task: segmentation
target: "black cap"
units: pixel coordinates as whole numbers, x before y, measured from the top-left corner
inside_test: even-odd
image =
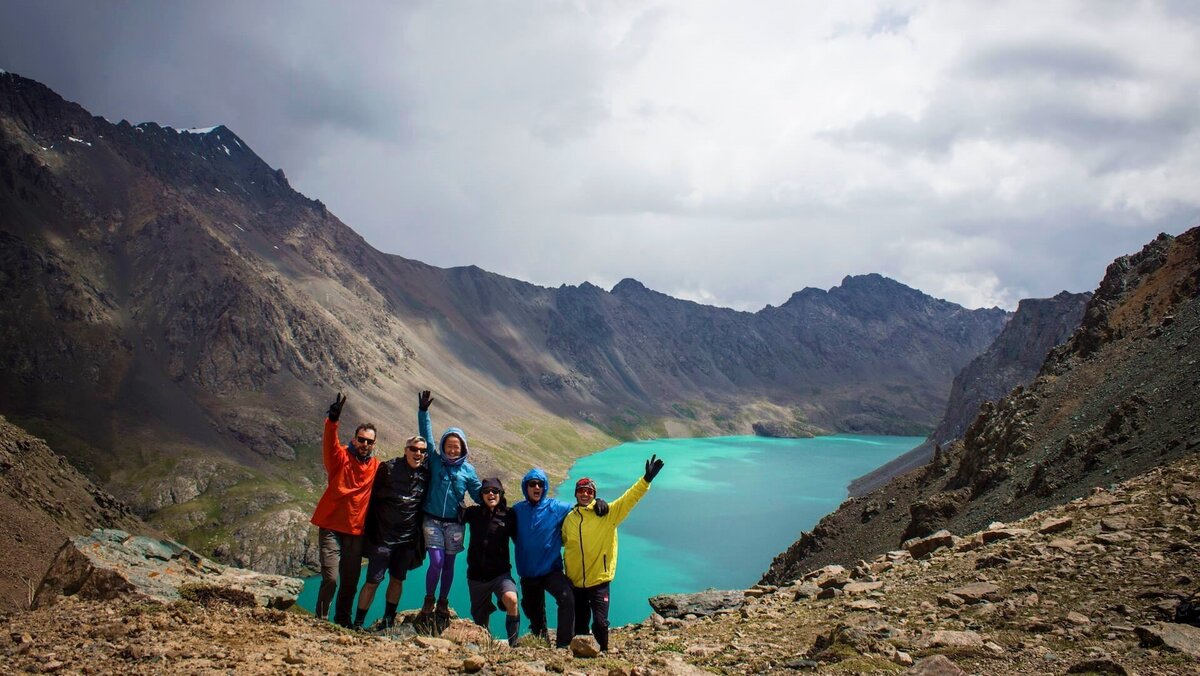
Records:
[[[500,479],[498,478],[487,478],[482,481],[481,491],[488,488],[494,488],[499,490],[502,495],[504,492],[504,488]]]

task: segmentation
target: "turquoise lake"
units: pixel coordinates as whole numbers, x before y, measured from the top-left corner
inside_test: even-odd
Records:
[[[838,435],[806,439],[770,439],[750,436],[660,440],[626,443],[578,460],[555,495],[570,500],[575,479],[586,475],[596,481],[600,497],[613,502],[643,474],[645,460],[656,453],[666,464],[649,492],[620,527],[617,572],[611,588],[610,620],[613,626],[639,622],[652,612],[646,599],[656,594],[693,592],[709,588],[746,588],[759,580],[773,558],[847,498],[846,484],[920,444],[922,437]],[[457,556],[457,572],[449,601],[460,617],[469,617],[464,554]],[[424,594],[424,568],[409,572],[399,608],[419,608]],[[308,578],[298,603],[306,609],[313,610],[319,577]],[[382,615],[385,583],[381,584],[368,619],[369,624]],[[503,614],[493,614],[493,634],[502,634]],[[518,486],[508,487],[509,503],[521,499]],[[547,599],[548,614],[553,624],[553,600]]]

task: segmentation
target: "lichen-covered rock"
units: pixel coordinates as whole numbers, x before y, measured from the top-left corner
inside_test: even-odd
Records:
[[[741,607],[746,599],[742,590],[709,590],[692,594],[671,594],[655,596],[649,599],[650,606],[663,618],[683,618],[687,615],[708,616],[722,610],[735,610]]]
[[[283,609],[293,605],[304,583],[300,579],[259,573],[225,566],[204,558],[177,542],[134,535],[116,529],[96,529],[90,535],[73,537],[59,550],[37,590],[34,607],[53,604],[60,596],[79,595],[84,598],[105,600],[129,594],[165,602],[180,600],[182,588],[190,584],[226,588],[250,593],[260,606]]]

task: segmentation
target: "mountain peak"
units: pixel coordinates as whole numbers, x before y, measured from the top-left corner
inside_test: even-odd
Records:
[[[640,293],[644,293],[650,291],[646,286],[637,280],[632,278],[624,278],[612,288],[611,293],[614,295],[627,295]]]

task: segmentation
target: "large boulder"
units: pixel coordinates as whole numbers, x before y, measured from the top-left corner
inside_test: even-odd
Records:
[[[711,589],[699,593],[687,594],[659,595],[649,598],[649,604],[658,614],[665,618],[683,618],[688,615],[707,616],[723,610],[735,610],[743,605],[745,598],[744,592],[739,590],[715,590]]]
[[[59,596],[79,595],[85,598],[105,600],[128,594],[164,602],[178,601],[190,589],[225,589],[250,594],[258,605],[282,609],[293,605],[304,583],[298,578],[265,574],[222,565],[202,557],[181,544],[170,540],[131,535],[125,531],[112,529],[96,529],[89,535],[72,537],[60,548],[37,590],[34,601],[35,607],[53,604]]]

